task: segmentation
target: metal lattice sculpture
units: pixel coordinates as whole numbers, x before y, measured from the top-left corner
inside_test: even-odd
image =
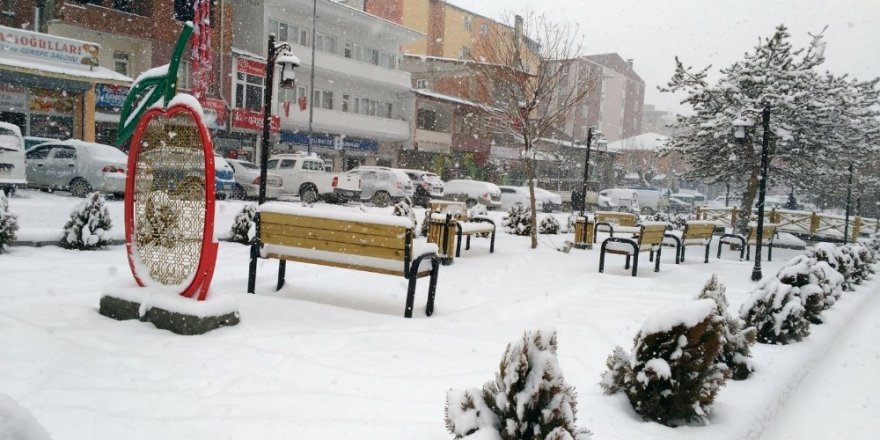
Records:
[[[215,186],[213,147],[198,101],[188,95],[176,95],[176,74],[178,61],[192,30],[189,24],[182,34],[171,62],[164,77],[153,77],[133,86],[121,117],[119,142],[125,142],[131,132],[125,203],[126,244],[132,273],[140,286],[159,286],[178,290],[181,295],[206,299],[216,260],[217,244],[213,240]],[[164,106],[157,105],[163,99]]]

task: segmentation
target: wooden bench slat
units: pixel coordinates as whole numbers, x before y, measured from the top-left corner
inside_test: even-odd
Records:
[[[394,249],[348,243],[339,243],[331,241],[286,236],[266,233],[262,234],[261,241],[265,244],[269,244],[310,249],[321,251],[340,253],[401,261],[401,267],[402,267],[405,254],[403,249]]]
[[[339,231],[311,228],[273,223],[266,223],[261,226],[261,233],[282,236],[311,239],[332,242],[353,244],[402,250],[405,246],[405,238],[391,237],[377,235],[361,234],[349,230],[345,231]]]
[[[367,266],[338,262],[333,262],[321,259],[316,259],[273,253],[267,253],[266,258],[280,259],[318,265],[356,270],[387,275],[403,276],[403,270],[395,271]],[[430,275],[431,269],[430,264],[425,264],[418,272],[417,277],[420,278]]]
[[[406,228],[392,225],[384,225],[318,218],[274,213],[270,212],[263,212],[260,214],[261,220],[261,227],[267,224],[275,224],[292,226],[296,226],[333,231],[349,231],[364,234],[398,238],[404,238],[407,230]]]

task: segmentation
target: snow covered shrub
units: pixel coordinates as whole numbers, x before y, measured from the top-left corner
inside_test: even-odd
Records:
[[[9,211],[8,205],[8,201],[3,191],[0,191],[0,254],[13,241],[15,240],[15,235],[18,228],[17,217]]]
[[[675,426],[696,421],[707,423],[712,404],[718,392],[730,375],[730,369],[718,359],[724,349],[725,319],[718,315],[715,302],[709,298],[674,305],[661,309],[648,317],[635,339],[635,345],[631,357],[618,347],[606,362],[610,370],[603,374],[601,386],[606,393],[611,394],[621,390],[626,394],[635,412],[643,417],[668,426]]]
[[[446,414],[446,424],[448,431],[458,439],[470,438],[512,440],[588,440],[592,437],[588,430],[576,427],[576,395],[573,387],[565,382],[556,356],[557,342],[555,330],[536,330],[526,332],[520,340],[508,344],[500,364],[500,370],[494,379],[483,385],[482,389],[454,390],[447,391]]]
[[[807,257],[814,258],[818,261],[824,261],[844,277],[843,289],[847,291],[853,290],[853,262],[851,257],[845,253],[841,252],[840,248],[830,243],[817,243],[812,251],[807,252]]]
[[[805,311],[800,298],[793,290],[796,289],[791,285],[783,283],[776,278],[764,278],[748,300],[743,303],[740,310],[740,315],[745,321],[748,326],[755,327],[758,332],[757,338],[758,342],[770,344],[786,344],[799,341],[809,335],[809,321],[805,316]]]
[[[475,204],[475,205],[468,209],[468,218],[472,218],[482,216],[488,216],[488,210],[486,206],[480,203]]]
[[[542,218],[539,224],[538,234],[559,234],[561,229],[560,224],[556,218],[552,215],[547,215]]]
[[[853,284],[859,285],[860,284],[869,277],[872,272],[872,264],[868,260],[872,260],[873,255],[871,253],[866,247],[858,243],[851,243],[841,247],[841,251],[852,259],[853,263],[853,269],[852,280]]]
[[[424,218],[419,229],[420,236],[424,237],[428,237],[428,231],[432,212],[429,208],[425,212]]]
[[[257,204],[252,203],[244,206],[242,210],[235,216],[231,229],[231,241],[244,244],[250,244],[255,234],[255,221],[257,206]]]
[[[414,226],[418,224],[416,218],[415,213],[412,208],[412,202],[409,197],[406,197],[402,200],[393,206],[393,215],[403,217],[409,218]],[[415,231],[417,235],[420,230],[416,229]]]
[[[738,316],[729,313],[729,305],[726,295],[726,287],[719,282],[717,275],[713,274],[696,299],[710,299],[715,302],[718,315],[725,319],[722,327],[723,333],[723,344],[718,361],[727,365],[731,372],[731,377],[735,380],[743,380],[748,378],[754,370],[751,361],[750,347],[755,344],[757,337],[757,329],[753,327],[746,327],[745,322]]]
[[[687,222],[691,220],[695,220],[695,216],[682,214],[669,214],[662,212],[658,212],[651,215],[642,216],[648,221],[663,222],[667,223],[668,227],[674,230],[683,230]]]
[[[503,225],[508,233],[523,236],[528,236],[531,232],[531,211],[523,206],[521,205],[514,205],[508,212],[504,220]]]
[[[61,246],[68,249],[89,250],[102,248],[111,243],[108,234],[112,227],[112,223],[105,199],[99,192],[93,192],[86,197],[70,215],[70,220],[64,225],[63,236],[60,242]]]

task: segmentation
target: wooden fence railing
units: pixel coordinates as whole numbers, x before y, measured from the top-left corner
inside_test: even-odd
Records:
[[[844,216],[812,212],[779,209],[774,208],[769,211],[766,220],[777,225],[778,230],[795,234],[836,239],[841,240],[844,235]],[[729,226],[736,223],[738,211],[735,207],[715,208],[700,207],[697,213],[697,220],[714,221]],[[880,219],[872,219],[855,216],[850,218],[849,222],[850,240],[855,241],[861,236],[870,236],[880,231]],[[756,210],[751,213],[751,220],[757,220]]]

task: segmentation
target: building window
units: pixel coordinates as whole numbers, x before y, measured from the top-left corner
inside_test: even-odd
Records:
[[[468,15],[464,16],[464,23],[463,21],[464,26],[464,30],[469,31],[473,30],[472,29],[472,17]]]
[[[194,0],[174,0],[174,18],[179,21],[192,21],[194,18],[194,13],[193,4]]]
[[[130,66],[130,56],[128,53],[120,51],[113,51],[114,70],[118,73],[124,75],[129,76]]]
[[[313,93],[313,105],[318,108],[322,108],[330,110],[334,109],[333,108],[333,92],[315,89]]]
[[[427,89],[428,87],[428,80],[426,79],[417,79],[415,88],[418,89]]]
[[[316,34],[315,47],[318,50],[324,51],[329,53],[336,54],[336,39],[335,37],[323,34]]]
[[[133,0],[113,0],[112,8],[124,12],[131,13],[135,13],[134,9]]]
[[[352,58],[353,56],[353,43],[350,41],[346,41],[345,44],[344,52],[344,56],[347,58]]]
[[[435,131],[437,119],[436,112],[431,110],[425,109],[419,109],[417,113],[417,127],[424,130]]]
[[[258,76],[241,73],[237,73],[236,82],[236,108],[243,108],[257,111],[262,110],[263,91],[264,78]]]
[[[349,112],[350,110],[350,95],[348,94],[343,94],[342,101],[342,111],[345,112]]]
[[[184,90],[191,90],[191,78],[192,80],[191,71],[191,61],[188,59],[181,59],[179,66],[177,82],[177,88]]]
[[[469,48],[465,47],[462,47],[459,52],[459,59],[463,60],[467,60],[470,59],[470,53]]]
[[[380,102],[378,106],[378,112],[377,116],[389,119],[393,118],[392,117],[392,104],[385,102]]]
[[[308,30],[292,24],[269,19],[268,32],[276,34],[276,40],[279,41],[288,42],[305,46],[309,46]]]
[[[489,31],[489,26],[487,23],[483,23],[480,27],[480,34],[484,36],[488,35]]]

